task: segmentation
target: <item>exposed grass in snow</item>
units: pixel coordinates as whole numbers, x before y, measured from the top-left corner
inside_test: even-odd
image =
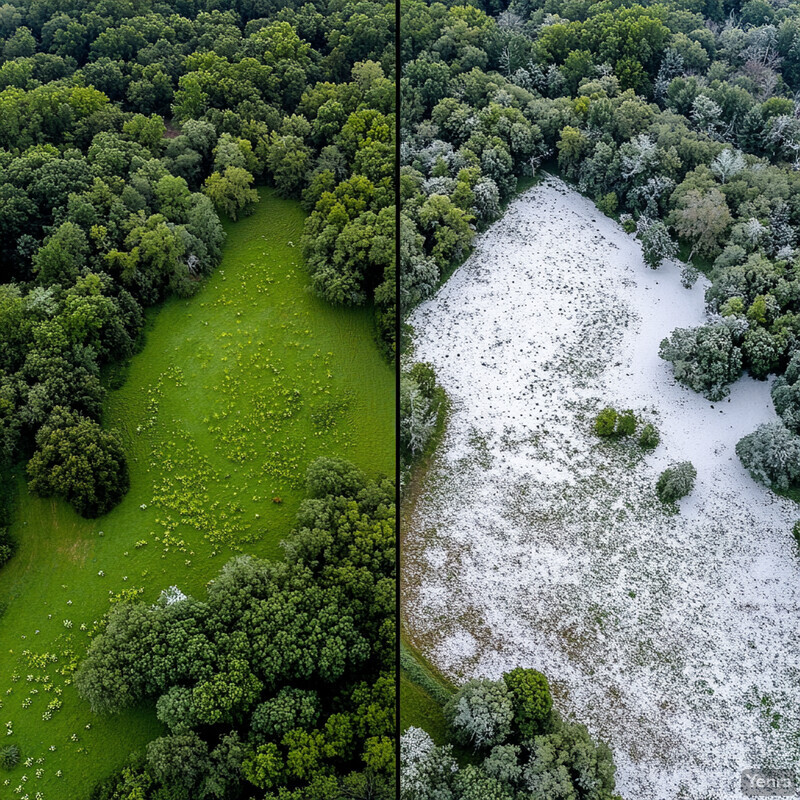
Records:
[[[0,573],[0,605],[9,604],[0,622],[0,730],[3,745],[18,744],[23,762],[11,774],[0,773],[0,800],[22,796],[13,791],[26,775],[24,795],[41,792],[46,800],[71,800],[87,796],[90,787],[162,730],[151,706],[114,716],[95,717],[74,691],[70,677],[111,597],[122,592],[151,601],[172,584],[202,597],[205,583],[238,551],[279,558],[279,542],[291,528],[304,493],[301,483],[308,463],[321,454],[347,457],[371,474],[394,472],[394,372],[375,345],[371,310],[333,308],[312,295],[299,250],[304,215],[299,205],[263,190],[254,216],[227,226],[228,238],[221,266],[192,300],[173,299],[151,314],[144,350],[131,360],[124,386],[110,395],[105,410],[105,422],[123,429],[131,472],[131,490],[121,504],[100,520],[84,521],[66,503],[30,497],[21,480],[14,532],[20,543],[19,552]],[[52,700],[63,702],[48,721],[41,718]],[[3,732],[9,721],[13,735]]]
[[[658,358],[658,343],[675,328],[703,323],[705,278],[689,291],[680,286],[678,263],[653,271],[644,266],[637,241],[561,181],[550,177],[514,202],[503,219],[481,237],[472,256],[432,298],[413,312],[415,358],[432,362],[452,405],[445,438],[405,513],[403,593],[405,634],[434,666],[456,681],[479,674],[494,677],[515,666],[532,666],[548,674],[560,704],[611,743],[619,769],[619,786],[627,800],[738,798],[739,772],[746,767],[794,766],[800,754],[800,654],[799,645],[800,566],[791,529],[799,508],[752,481],[733,452],[739,438],[774,416],[767,382],[740,379],[727,400],[714,404],[676,384],[667,365]],[[603,442],[592,433],[593,416],[606,405],[633,409],[643,422],[654,422],[662,438],[655,452],[642,452],[633,440]],[[699,473],[693,493],[679,502],[679,515],[659,503],[655,482],[668,463],[690,459]]]

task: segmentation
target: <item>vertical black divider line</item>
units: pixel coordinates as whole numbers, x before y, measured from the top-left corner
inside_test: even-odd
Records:
[[[400,96],[400,84],[402,72],[400,42],[400,0],[395,0],[395,162],[394,166],[395,224],[395,423],[395,474],[396,492],[395,496],[396,510],[395,558],[396,572],[396,625],[395,658],[396,690],[395,705],[396,727],[396,798],[400,797],[400,617],[401,610],[400,595],[400,409],[400,352],[401,330],[400,283]]]

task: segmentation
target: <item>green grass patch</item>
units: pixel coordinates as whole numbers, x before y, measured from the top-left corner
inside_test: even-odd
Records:
[[[456,690],[455,686],[437,671],[416,651],[405,641],[401,639],[400,652],[401,671],[400,676],[400,729],[402,733],[412,726],[423,728],[437,745],[451,744],[448,726],[443,714],[443,707]],[[453,745],[453,754],[460,766],[464,767],[479,760],[474,752],[457,745]]]
[[[713,276],[713,266],[714,260],[694,253],[692,257],[691,262],[697,270],[711,280]],[[681,241],[679,244],[677,259],[684,263],[689,263],[689,257],[692,249],[691,245],[686,242]]]
[[[786,498],[800,504],[800,487],[791,487],[787,490],[783,490],[771,487],[773,492],[778,495]]]
[[[448,729],[442,713],[442,707],[420,686],[412,681],[403,669],[401,670],[400,681],[401,702],[400,711],[400,731],[404,732],[413,726],[426,730],[436,744],[441,745],[448,743]]]
[[[532,176],[528,175],[518,176],[517,181],[516,189],[515,193],[504,206],[504,210],[507,208],[511,201],[526,191],[541,183],[542,177],[541,171],[537,170],[536,174]]]
[[[299,205],[264,190],[254,216],[227,226],[228,238],[221,266],[193,299],[172,299],[149,315],[143,351],[105,376],[112,390],[105,408],[104,423],[122,429],[131,471],[131,490],[119,507],[96,521],[80,519],[64,502],[30,496],[21,475],[13,529],[20,551],[0,573],[0,606],[7,606],[0,624],[0,730],[4,743],[20,746],[21,762],[12,772],[0,774],[0,796],[11,795],[19,784],[32,799],[39,791],[45,800],[80,797],[162,730],[150,706],[111,717],[95,717],[75,692],[70,678],[105,610],[118,598],[133,597],[152,602],[170,584],[198,597],[228,558],[240,551],[276,559],[303,496],[302,481],[307,465],[321,454],[347,457],[371,475],[394,472],[394,370],[381,356],[375,342],[372,309],[335,309],[312,295],[299,250],[304,215]]]
[[[443,715],[443,707],[455,691],[455,687],[428,664],[424,660],[405,640],[401,638],[400,651],[400,728],[402,732],[413,726],[425,729],[437,744],[445,744],[448,740],[448,728]]]

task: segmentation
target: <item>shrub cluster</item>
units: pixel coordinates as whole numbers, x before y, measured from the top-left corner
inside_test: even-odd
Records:
[[[660,500],[665,503],[672,503],[687,495],[692,491],[697,474],[696,470],[689,460],[673,464],[665,469],[660,475],[656,485],[656,492]]]
[[[629,410],[618,411],[612,407],[606,407],[599,412],[594,420],[593,426],[595,434],[602,438],[611,439],[618,439],[630,437],[636,433],[638,421],[633,411]],[[637,439],[639,446],[645,450],[655,449],[661,439],[653,423],[646,423],[642,428]]]
[[[584,726],[566,721],[554,710],[547,679],[536,670],[517,668],[498,680],[474,679],[466,683],[446,704],[444,711],[451,739],[474,753],[467,764],[459,766],[451,744],[436,746],[428,735],[419,728],[409,728],[401,738],[401,779],[400,800],[489,800],[553,800],[555,796],[572,800],[620,800],[615,793],[614,763],[608,746],[593,740]]]
[[[634,412],[631,410],[626,410],[619,412],[611,407],[606,407],[597,414],[594,423],[594,430],[597,435],[604,438],[619,438],[631,436],[635,433],[637,422]]]

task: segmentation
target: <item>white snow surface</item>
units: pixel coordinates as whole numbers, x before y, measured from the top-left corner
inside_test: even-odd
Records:
[[[751,480],[734,452],[736,442],[763,422],[776,419],[767,383],[741,378],[724,401],[713,403],[674,382],[669,364],[658,358],[658,343],[674,329],[705,322],[703,278],[690,291],[680,285],[679,264],[669,262],[654,272],[643,263],[639,242],[564,183],[550,176],[514,201],[503,218],[479,238],[475,252],[436,294],[412,313],[416,360],[431,361],[453,405],[447,431],[409,514],[404,537],[404,615],[411,639],[440,670],[458,680],[479,676],[496,677],[518,665],[537,668],[549,676],[560,707],[610,743],[618,766],[618,788],[625,800],[738,799],[742,769],[798,764],[800,691],[800,565],[791,531],[800,509]],[[592,434],[593,415],[605,405],[631,409],[656,425],[662,439],[656,450],[644,455],[634,441],[609,445]],[[654,497],[656,478],[668,463],[689,459],[699,473],[693,493],[681,502],[679,514],[669,513]]]

